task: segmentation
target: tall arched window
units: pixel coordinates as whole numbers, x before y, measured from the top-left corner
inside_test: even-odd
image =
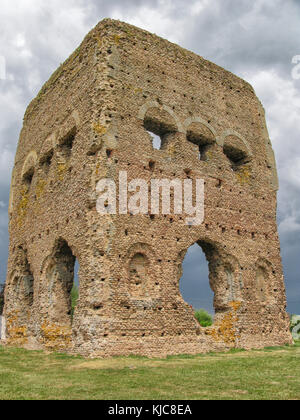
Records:
[[[183,273],[180,282],[180,291],[184,300],[193,307],[195,311],[200,309],[204,309],[211,314],[214,314],[214,308],[213,304],[214,294],[209,283],[209,268],[207,259],[201,247],[196,243],[188,249],[182,265]]]
[[[48,308],[51,321],[57,323],[68,325],[72,322],[79,292],[78,283],[78,274],[75,275],[79,268],[78,263],[76,264],[76,258],[73,254],[71,249],[66,241],[61,238],[57,243],[53,255],[48,262],[46,273],[49,295]]]

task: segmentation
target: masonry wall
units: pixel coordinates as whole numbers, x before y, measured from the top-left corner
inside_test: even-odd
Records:
[[[10,246],[5,309],[8,343],[71,351],[90,356],[107,356],[123,354],[159,355],[202,352],[237,347],[260,347],[291,342],[285,306],[286,302],[276,221],[276,204],[277,180],[275,160],[265,124],[264,112],[251,86],[234,75],[190,52],[144,31],[116,21],[104,20],[88,35],[81,46],[48,82],[26,112],[13,174],[10,210]],[[136,179],[201,179],[205,180],[205,221],[199,226],[187,226],[183,215],[155,215],[150,213],[145,215],[99,215],[96,210],[96,185],[103,177],[118,180],[120,171],[126,171],[129,180]],[[202,247],[208,260],[216,314],[213,327],[205,329],[199,326],[189,305],[182,299],[179,290],[183,259],[189,247],[195,243]],[[72,320],[70,311],[70,299],[75,257],[80,263],[80,299]],[[149,130],[162,138],[161,150],[154,150]]]

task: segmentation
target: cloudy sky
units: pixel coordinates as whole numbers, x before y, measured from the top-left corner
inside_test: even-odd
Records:
[[[7,212],[10,177],[16,146],[26,107],[52,73],[72,52],[79,45],[86,33],[102,19],[108,17],[122,20],[153,32],[203,56],[242,77],[253,85],[266,110],[269,132],[275,150],[280,180],[278,219],[288,298],[288,311],[300,314],[300,143],[299,139],[300,119],[300,79],[292,78],[292,58],[300,53],[300,0],[190,0],[97,0],[1,0],[0,9],[0,211],[0,282],[5,280],[8,241],[7,228]],[[200,252],[195,247],[189,252],[184,265],[184,297],[196,306],[210,308],[212,296],[209,290],[203,258],[199,260]],[[294,76],[300,75],[300,68],[294,70]],[[2,62],[6,63],[5,81]],[[195,295],[195,288],[200,292]]]

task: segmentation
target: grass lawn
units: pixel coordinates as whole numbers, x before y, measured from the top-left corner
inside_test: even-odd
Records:
[[[187,400],[218,399],[289,399],[300,400],[300,342],[293,346],[251,351],[233,351],[228,353],[191,356],[173,356],[166,359],[150,359],[138,357],[88,360],[61,354],[48,354],[44,352],[28,351],[20,349],[0,347],[0,399],[100,399],[104,400],[115,399],[119,400],[124,399],[168,400],[179,399]]]

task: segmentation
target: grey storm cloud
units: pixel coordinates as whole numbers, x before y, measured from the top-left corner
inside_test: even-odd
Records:
[[[292,57],[300,54],[300,2],[296,0],[207,0],[128,0],[52,0],[48,2],[41,0],[1,0],[0,17],[0,55],[6,60],[6,80],[0,80],[0,277],[0,282],[5,280],[8,243],[7,225],[9,220],[7,214],[10,178],[16,146],[26,107],[52,73],[75,49],[89,30],[105,17],[119,19],[143,28],[179,44],[241,76],[253,85],[266,110],[267,122],[277,161],[280,181],[280,189],[278,197],[278,220],[288,299],[288,311],[300,313],[299,257],[300,253],[300,145],[299,137],[300,117],[300,81],[291,78]],[[212,294],[209,289],[207,275],[207,264],[199,247],[195,246],[189,252],[184,263],[184,276],[180,284],[184,298],[194,305],[212,309]],[[195,289],[200,290],[196,296]]]
[[[300,2],[288,0],[256,1],[250,2],[246,0],[209,1],[207,8],[199,15],[198,20],[192,21],[186,36],[186,41],[190,48],[210,59],[217,60],[219,64],[234,72],[243,74],[246,68],[253,71],[272,68],[286,75],[290,73],[290,66],[291,58],[299,49],[300,27],[299,23],[300,13]]]

